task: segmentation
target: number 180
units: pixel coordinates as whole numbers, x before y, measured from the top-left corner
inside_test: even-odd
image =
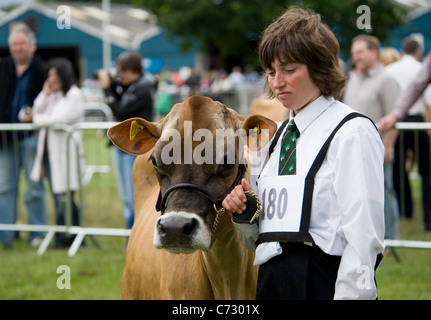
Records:
[[[277,191],[277,188],[270,188],[267,195],[267,188],[263,192],[261,198],[263,209],[263,213],[260,218],[262,220],[266,218],[270,220],[277,214],[278,218],[281,219],[283,218],[286,212],[288,201],[288,196],[287,191],[284,187]]]

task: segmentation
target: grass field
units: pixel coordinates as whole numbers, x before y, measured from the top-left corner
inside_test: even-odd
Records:
[[[102,248],[97,248],[90,238],[86,237],[86,246],[80,249],[74,257],[67,257],[67,249],[59,249],[49,248],[43,256],[38,256],[35,248],[31,247],[27,240],[28,234],[23,232],[22,238],[15,241],[13,250],[6,251],[0,248],[0,299],[34,299],[38,300],[65,299],[121,299],[121,280],[125,255],[125,237],[96,237]],[[415,249],[396,249],[400,260],[398,262],[393,253],[384,258],[377,272],[379,300],[420,300],[431,299],[431,250]],[[122,217],[122,205],[116,191],[115,172],[95,174],[84,190],[85,214],[85,222],[87,226],[115,227],[122,228],[124,223]],[[400,239],[431,241],[431,233],[423,230],[419,185],[416,180],[414,186],[415,214],[412,220],[400,219]],[[106,140],[94,137],[94,133],[85,137],[88,164],[112,163],[110,152],[106,145]],[[70,267],[70,289],[57,289],[57,281],[63,274],[56,271],[61,264]],[[54,223],[51,211],[49,224]],[[27,220],[20,217],[23,223]]]
[[[25,239],[16,241],[13,250],[9,251],[0,250],[0,299],[85,299],[121,299],[121,280],[125,255],[124,251],[125,239],[113,237],[96,237],[103,249],[98,249],[88,237],[86,241],[86,246],[80,249],[74,257],[67,257],[67,249],[49,249],[43,256],[38,256],[35,249],[31,247]],[[384,300],[431,300],[431,251],[420,249],[396,249],[401,261],[397,261],[393,254],[385,257],[378,269],[377,276],[379,299]],[[61,273],[57,274],[57,267],[64,264],[71,268],[71,289],[65,289],[61,290],[57,288],[57,280]],[[416,228],[416,221],[401,221],[402,229]],[[431,240],[430,235],[426,235],[423,239]]]
[[[379,299],[386,300],[427,300],[431,299],[431,270],[430,266],[431,260],[431,250],[423,249],[413,249],[397,248],[396,251],[401,261],[397,260],[393,253],[384,257],[378,269],[376,274],[378,286]],[[419,217],[412,220],[401,220],[400,227],[401,230],[400,239],[431,241],[431,232],[424,233],[421,228],[417,230],[421,224]]]

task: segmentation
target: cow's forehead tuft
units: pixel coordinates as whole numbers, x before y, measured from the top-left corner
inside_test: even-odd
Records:
[[[209,103],[213,103],[215,102],[211,99],[207,97],[199,96],[192,96],[187,99],[184,102],[185,105],[189,105],[192,109],[199,109],[203,106]]]
[[[180,103],[176,104],[172,109],[167,120],[164,125],[163,130],[170,129],[175,129],[182,131],[185,121],[191,121],[193,126],[193,131],[202,128],[213,130],[226,127],[226,121],[229,113],[226,107],[222,104],[207,97],[193,96]]]

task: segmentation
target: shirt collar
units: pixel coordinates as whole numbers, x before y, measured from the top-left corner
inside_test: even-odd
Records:
[[[335,101],[333,97],[326,98],[322,95],[303,109],[295,116],[293,115],[293,111],[290,112],[290,119],[293,119],[300,133],[301,133],[319,116]]]
[[[403,60],[404,61],[414,61],[418,62],[418,60],[416,58],[409,54],[404,54],[400,59],[399,61]]]

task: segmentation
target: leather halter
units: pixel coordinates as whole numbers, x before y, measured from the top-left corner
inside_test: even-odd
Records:
[[[244,177],[247,166],[248,165],[240,163],[238,168],[238,172],[236,178],[231,186],[223,195],[217,196],[212,195],[209,191],[201,187],[194,184],[188,183],[180,183],[173,186],[168,189],[162,197],[161,191],[159,192],[159,196],[156,205],[156,210],[161,212],[162,216],[164,214],[165,206],[168,196],[174,191],[178,189],[191,189],[196,190],[203,194],[214,206],[215,210],[217,211],[216,207],[221,204],[224,198],[232,191],[234,187],[240,184],[242,178]]]

